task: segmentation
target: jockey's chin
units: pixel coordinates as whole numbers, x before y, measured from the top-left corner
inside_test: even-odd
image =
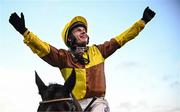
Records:
[[[77,43],[79,47],[86,47],[88,43],[88,41],[80,41]]]
[[[90,38],[86,35],[82,36],[79,36],[77,39],[77,43],[79,47],[86,47],[88,43],[88,38]]]

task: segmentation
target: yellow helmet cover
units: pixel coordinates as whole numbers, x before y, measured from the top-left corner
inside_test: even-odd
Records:
[[[70,29],[73,24],[79,22],[83,24],[84,25],[85,25],[87,31],[87,26],[88,26],[87,22],[85,18],[81,16],[77,16],[75,17],[71,20],[71,21],[66,24],[62,32],[62,38],[67,47],[69,47],[69,44],[68,46],[67,41],[68,33]]]

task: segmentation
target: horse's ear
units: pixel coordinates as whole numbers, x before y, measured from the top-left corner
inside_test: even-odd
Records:
[[[68,94],[71,93],[75,85],[76,81],[76,75],[74,67],[73,69],[70,76],[69,77],[65,82],[64,87],[65,89]]]
[[[42,96],[44,92],[47,88],[47,87],[38,75],[36,71],[35,72],[35,78],[36,84],[38,88],[40,96],[41,95]]]

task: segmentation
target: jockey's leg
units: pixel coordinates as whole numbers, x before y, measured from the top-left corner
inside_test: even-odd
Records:
[[[95,102],[92,104],[92,108],[91,108],[90,112],[110,112],[110,110],[109,105],[106,99],[102,98],[97,98]]]
[[[97,98],[92,104],[90,107],[90,112],[110,112],[109,104],[108,104],[107,100],[102,97],[101,98]],[[83,110],[87,107],[87,105],[91,102],[92,98],[86,98],[88,99],[84,99],[80,101],[79,102]]]

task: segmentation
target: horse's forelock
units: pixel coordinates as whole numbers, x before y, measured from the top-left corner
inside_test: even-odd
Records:
[[[66,88],[63,87],[65,86],[58,84],[50,84],[48,87],[47,91],[46,92],[47,97],[48,95],[48,100],[50,98],[54,98],[52,99],[57,98],[65,98],[70,97],[70,94],[66,92]]]

